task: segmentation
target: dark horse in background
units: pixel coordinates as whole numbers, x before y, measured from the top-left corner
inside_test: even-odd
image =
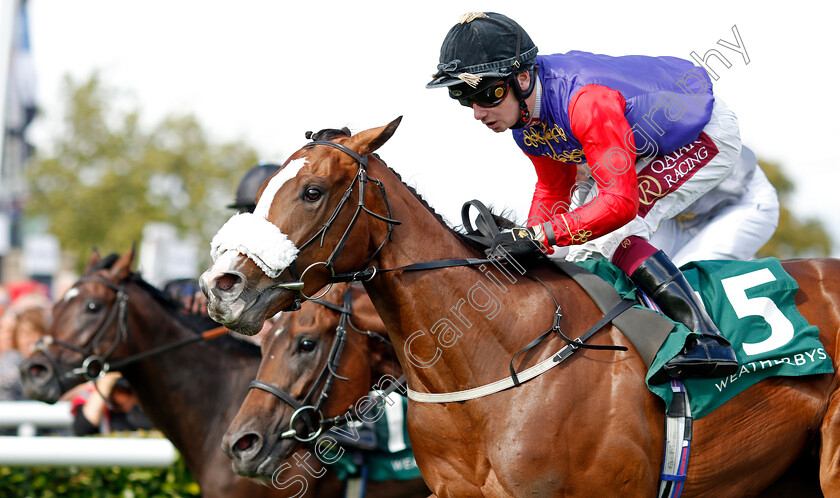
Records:
[[[257,208],[266,218],[253,221],[287,249],[267,275],[251,258],[232,249],[220,254],[200,279],[213,319],[243,333],[257,333],[264,318],[293,305],[302,279],[304,295],[314,295],[330,281],[333,273],[359,272],[395,347],[411,390],[422,393],[448,393],[478,387],[509,377],[508,362],[525,345],[551,327],[557,304],[565,312],[560,324],[567,337],[578,337],[604,315],[575,282],[549,265],[528,270],[546,284],[558,303],[540,283],[526,276],[500,286],[490,279],[488,266],[465,266],[424,271],[387,271],[416,263],[453,258],[483,258],[483,252],[447,225],[373,153],[392,136],[400,120],[389,125],[303,146],[261,190]],[[591,344],[626,346],[628,351],[580,349],[565,362],[518,387],[459,403],[409,403],[408,426],[415,458],[426,482],[437,496],[654,496],[658,484],[664,449],[664,404],[644,385],[645,364],[619,330],[608,325],[592,338]],[[840,496],[840,432],[838,375],[827,374],[804,377],[774,377],[758,382],[694,424],[691,459],[682,496],[749,496],[758,494],[783,474],[816,437],[820,442],[820,482],[825,495]],[[837,336],[840,331],[840,260],[815,259],[784,262],[784,268],[799,284],[796,305],[808,322],[819,327],[820,340],[838,368]],[[555,334],[515,362],[520,371],[550,357],[566,343]],[[460,305],[471,297],[475,306]]]
[[[314,402],[323,397],[324,403],[318,410],[319,418],[328,419],[356,413],[355,407],[368,408],[367,420],[378,420],[386,414],[385,403],[397,403],[369,397],[372,386],[387,387],[403,375],[392,346],[385,336],[384,326],[371,301],[361,286],[342,284],[333,287],[320,301],[305,301],[299,311],[282,314],[271,331],[262,340],[263,359],[256,379],[269,389],[251,389],[223,439],[223,448],[233,461],[234,470],[245,476],[272,480],[271,472],[296,451],[307,449],[312,452],[315,441],[301,442],[293,436],[281,437],[279,433],[291,428],[295,406],[283,398],[285,393],[301,405],[311,392]],[[386,497],[426,497],[431,493],[421,478],[399,482],[374,483],[368,496],[376,496],[378,489],[386,489]],[[359,433],[342,424],[343,432],[324,431],[325,435],[347,434],[350,440],[359,438]],[[315,427],[300,428],[307,440],[307,431],[320,432],[316,421]],[[380,408],[362,405],[370,401],[382,401]],[[402,404],[395,407],[401,420]],[[283,392],[280,396],[273,394],[275,390]],[[404,424],[399,424],[400,435]],[[304,416],[313,414],[304,410]]]
[[[119,369],[136,391],[142,408],[154,424],[177,448],[205,497],[344,496],[344,486],[331,471],[316,481],[308,474],[296,476],[286,471],[275,477],[281,482],[291,479],[307,479],[306,494],[298,494],[304,487],[304,483],[281,490],[240,477],[232,471],[230,461],[220,448],[222,437],[248,391],[248,383],[255,377],[261,359],[258,346],[226,336],[207,341],[200,341],[138,360]],[[54,308],[52,325],[49,334],[56,342],[31,356],[22,368],[25,391],[28,397],[54,403],[64,392],[86,380],[83,375],[71,373],[83,362],[83,354],[56,343],[60,341],[82,350],[91,345],[91,353],[103,357],[111,364],[176,343],[195,339],[202,329],[219,325],[205,318],[185,315],[179,305],[131,271],[134,250],[118,258],[111,257],[100,260],[99,253],[93,252],[83,276]],[[120,337],[118,318],[109,318],[119,307],[116,289],[122,289],[126,296],[124,334]],[[310,459],[314,471],[320,472],[324,470],[317,460]]]

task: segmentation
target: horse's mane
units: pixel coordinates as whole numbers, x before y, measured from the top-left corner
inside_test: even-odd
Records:
[[[187,329],[196,334],[218,327],[220,325],[208,316],[195,313],[183,313],[185,309],[182,302],[174,299],[155,286],[143,279],[141,273],[131,272],[125,281],[133,283],[150,296],[160,305],[164,308],[165,312],[184,325]],[[235,349],[252,356],[261,357],[260,347],[255,344],[227,335],[209,342],[209,344],[226,349]],[[119,258],[118,254],[109,254],[93,266],[90,273],[104,269],[110,269]]]
[[[144,280],[140,274],[135,272],[130,272],[125,281],[134,283],[141,287],[146,293],[150,295],[171,314],[173,314],[181,309],[181,305],[172,300],[169,296],[165,295],[161,290]],[[87,274],[92,274],[98,271],[111,269],[119,258],[119,255],[113,253],[104,257],[92,266]],[[198,330],[203,324],[196,323],[191,325],[190,328]]]
[[[379,155],[374,153],[373,155],[386,166],[420,203],[446,228],[455,236],[460,240],[469,246],[478,250],[483,251],[485,247],[465,235],[465,227],[458,225],[454,229],[445,218],[434,210],[420,194],[414,188],[403,181],[400,174],[390,167],[385,162]],[[500,215],[492,212],[492,205],[489,208],[493,217],[500,229],[512,228],[519,225],[508,218],[508,212],[504,212]]]

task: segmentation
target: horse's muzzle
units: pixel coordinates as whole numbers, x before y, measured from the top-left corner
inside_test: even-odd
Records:
[[[58,401],[62,394],[62,389],[54,369],[48,361],[44,361],[36,354],[23,363],[20,369],[22,383],[25,397],[29,399],[33,399],[52,404]]]
[[[227,271],[215,271],[212,266],[199,277],[199,286],[207,298],[208,312],[212,319],[225,325],[235,324],[245,308],[241,298],[245,286],[243,276],[237,272]]]

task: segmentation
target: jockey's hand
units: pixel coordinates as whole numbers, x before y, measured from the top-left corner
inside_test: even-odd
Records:
[[[206,296],[200,291],[191,296],[186,296],[184,300],[185,308],[193,314],[199,314],[209,317],[209,312],[207,308],[207,303]]]
[[[491,256],[501,256],[503,255],[499,248],[503,249],[514,258],[534,256],[539,253],[548,251],[541,249],[546,246],[543,241],[545,238],[541,231],[534,227],[517,227],[512,229],[502,231],[494,237],[493,242],[488,253]]]

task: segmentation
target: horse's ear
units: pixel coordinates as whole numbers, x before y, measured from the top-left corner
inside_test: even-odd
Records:
[[[90,255],[85,268],[83,274],[87,275],[91,271],[93,267],[101,261],[101,256],[96,247],[94,247]]]
[[[385,126],[364,131],[348,139],[348,141],[344,144],[361,155],[369,154],[375,151],[383,145],[394,133],[401,122],[402,116],[400,116]]]
[[[111,268],[109,273],[113,280],[118,282],[123,280],[130,275],[134,259],[136,244],[133,244],[131,250],[127,253],[118,258]]]

